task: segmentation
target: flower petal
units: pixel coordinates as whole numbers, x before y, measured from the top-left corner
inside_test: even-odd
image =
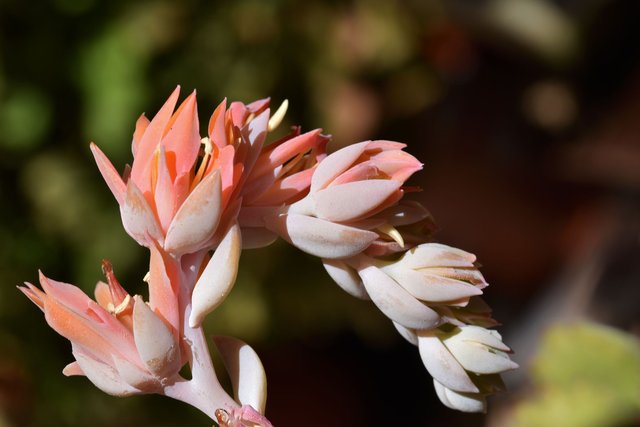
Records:
[[[201,249],[202,244],[209,240],[217,228],[222,210],[221,199],[221,185],[220,174],[217,170],[204,178],[189,195],[177,212],[168,230],[164,246],[165,251],[174,254],[181,254],[194,252]]]
[[[420,330],[433,328],[437,326],[442,322],[439,314],[419,301],[405,290],[394,280],[377,267],[373,266],[366,266],[359,269],[359,274],[371,299],[378,308],[388,317],[392,320],[410,329],[415,329]]]
[[[140,245],[150,247],[149,237],[159,242],[163,241],[163,233],[152,209],[144,196],[133,180],[129,180],[124,204],[121,207],[121,214],[123,225],[128,234],[137,241]]]
[[[172,332],[166,325],[147,305],[137,294],[134,298],[133,321],[133,331],[135,343],[139,354],[143,362],[150,371],[162,378],[169,378],[176,374],[180,367],[180,350]]]
[[[298,248],[308,253],[322,258],[335,259],[351,257],[361,252],[378,237],[377,233],[338,224],[305,215],[290,214],[268,219],[267,227],[277,233]]]
[[[90,147],[98,168],[104,179],[120,206],[124,203],[126,189],[126,185],[123,180],[105,154],[100,150],[96,144],[90,142]]]
[[[350,167],[366,149],[370,141],[366,141],[345,147],[327,156],[318,166],[311,182],[311,192],[315,192],[327,186],[334,179]]]
[[[80,352],[74,345],[73,354],[79,366],[83,373],[94,385],[107,394],[122,397],[141,393],[140,391],[123,381],[120,376],[114,368],[107,364],[99,361],[84,352]]]
[[[192,294],[192,311],[189,318],[189,325],[193,328],[200,326],[205,316],[216,308],[225,299],[235,283],[242,246],[240,228],[235,222],[229,229],[208,263],[197,282]]]
[[[403,338],[413,345],[418,346],[418,339],[415,331],[411,329],[405,327],[401,325],[394,321],[393,320],[393,325]]]
[[[241,405],[249,405],[260,413],[264,413],[267,394],[267,387],[265,371],[261,362],[257,354],[250,346],[243,342],[231,337],[223,337],[219,336],[214,338],[215,345],[219,350],[226,368],[228,372],[233,386],[235,398]]]
[[[418,342],[419,352],[424,365],[431,376],[446,387],[459,392],[476,393],[480,390],[474,385],[469,376],[462,366],[451,353],[437,336],[430,331],[418,332]]]
[[[436,243],[424,243],[408,251],[402,258],[400,262],[404,264],[406,268],[417,269],[432,267],[474,267],[474,263],[476,259],[475,255],[459,249],[445,245]]]
[[[465,282],[431,274],[421,271],[412,270],[405,268],[400,264],[396,264],[382,269],[392,277],[404,288],[415,297],[423,301],[432,302],[441,302],[454,301],[479,295],[483,293],[481,289]]]
[[[378,179],[371,180],[351,182],[339,185],[334,185],[318,191],[313,196],[315,207],[316,215],[320,218],[338,222],[350,221],[365,215],[381,205],[384,202],[401,187],[402,182],[398,181]]]
[[[443,404],[451,409],[457,410],[463,412],[471,413],[486,412],[486,399],[483,395],[476,393],[459,393],[452,390],[439,383],[437,380],[434,380],[434,385],[437,395]]]
[[[326,270],[332,279],[345,291],[351,295],[359,299],[368,300],[370,299],[362,282],[356,271],[345,263],[339,260],[331,259],[323,259],[322,261]]]

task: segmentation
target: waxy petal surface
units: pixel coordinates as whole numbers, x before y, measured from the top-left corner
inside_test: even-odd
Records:
[[[394,321],[410,329],[415,329],[420,330],[427,329],[431,329],[439,325],[441,321],[439,314],[416,299],[405,290],[396,282],[381,270],[374,266],[368,266],[359,270],[359,274],[371,299],[378,308],[388,317]]]
[[[147,305],[140,296],[134,296],[133,323],[133,331],[135,343],[139,354],[143,362],[150,371],[162,378],[167,378],[176,374],[180,367],[180,350],[172,332],[165,324]]]
[[[230,337],[219,337],[214,338],[215,345],[219,350],[233,386],[235,398],[241,405],[249,405],[260,413],[264,413],[267,394],[267,384],[266,375],[262,364],[258,356],[250,346],[240,340]]]
[[[175,254],[191,253],[201,249],[203,243],[209,240],[216,230],[222,211],[222,194],[220,173],[215,171],[202,180],[189,195],[176,214],[167,232],[164,247],[165,251]]]
[[[268,228],[276,232],[295,246],[308,253],[322,258],[335,259],[350,257],[362,252],[366,247],[378,237],[376,233],[347,226],[304,215],[294,214],[280,216],[269,221]]]
[[[128,234],[136,240],[140,245],[148,247],[152,245],[148,238],[151,238],[159,242],[163,242],[163,233],[154,213],[143,194],[133,181],[129,180],[124,204],[121,207],[121,214],[123,225]]]
[[[315,212],[318,217],[330,221],[343,222],[356,219],[364,216],[378,207],[384,202],[393,194],[398,191],[402,184],[400,181],[382,180],[369,180],[363,181],[351,182],[339,185],[335,185],[318,191],[312,195],[315,202]]]
[[[227,296],[235,283],[242,246],[240,228],[238,224],[234,223],[227,232],[212,256],[197,282],[192,294],[192,311],[189,318],[189,325],[194,328],[200,325],[206,315],[219,306]]]

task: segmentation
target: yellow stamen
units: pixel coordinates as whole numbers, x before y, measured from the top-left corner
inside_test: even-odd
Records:
[[[403,238],[401,234],[396,228],[391,225],[387,223],[385,223],[377,228],[377,230],[378,230],[384,234],[388,235],[390,237],[395,241],[403,248],[405,244]]]
[[[285,164],[280,171],[278,175],[278,177],[282,177],[283,176],[297,165],[304,156],[305,153],[299,153],[296,157]]]
[[[151,282],[150,281],[150,271],[148,271],[143,278],[143,281],[147,283]]]
[[[268,125],[268,131],[271,132],[277,128],[281,123],[287,111],[288,107],[288,101],[289,100],[285,99],[280,106],[272,116],[269,120]]]

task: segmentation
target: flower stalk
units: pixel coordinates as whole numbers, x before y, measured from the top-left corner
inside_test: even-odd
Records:
[[[372,301],[392,322],[401,335],[417,347],[442,402],[451,408],[472,412],[485,410],[485,397],[500,388],[499,373],[517,367],[508,357],[509,351],[498,334],[485,328],[495,325],[489,310],[479,297],[487,285],[472,254],[433,242],[434,221],[422,205],[404,199],[405,194],[416,190],[405,183],[423,164],[404,150],[405,144],[384,140],[360,142],[327,155],[326,149],[330,138],[317,129],[304,133],[296,126],[283,138],[269,143],[268,136],[282,121],[289,105],[286,101],[271,115],[268,98],[248,104],[223,101],[211,115],[204,138],[200,134],[195,91],[176,109],[180,88],[176,89],[151,121],[143,115],[137,121],[132,143],[133,161],[121,176],[95,143],[90,145],[96,164],[119,207],[125,232],[149,251],[148,300],[127,293],[108,262],[102,263],[106,281],[97,283],[94,301],[74,286],[40,276],[41,289],[29,283],[19,289],[43,311],[50,326],[71,342],[74,361],[64,369],[65,375],[83,375],[106,393],[119,396],[149,393],[162,394],[194,406],[224,427],[272,427],[265,415],[266,376],[258,355],[245,343],[232,337],[213,337],[231,379],[234,392],[228,393],[219,383],[202,326],[205,317],[221,305],[234,286],[242,249],[267,246],[279,237],[308,253],[320,258],[331,278],[350,295]],[[191,379],[179,374],[185,365],[190,367]]]

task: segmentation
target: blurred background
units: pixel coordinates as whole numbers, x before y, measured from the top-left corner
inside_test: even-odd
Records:
[[[246,102],[269,96],[275,105],[288,98],[291,104],[284,126],[322,127],[334,137],[333,148],[363,140],[381,138],[402,141],[426,166],[411,182],[425,191],[411,195],[429,208],[439,225],[438,240],[477,254],[490,285],[485,294],[521,369],[505,375],[510,392],[492,399],[488,416],[455,413],[441,405],[415,348],[398,336],[389,321],[369,302],[355,300],[334,285],[318,261],[283,244],[244,253],[238,282],[228,301],[206,321],[210,334],[231,334],[251,343],[263,359],[269,380],[268,416],[276,426],[380,426],[599,427],[640,425],[640,24],[640,3],[635,0],[363,0],[344,1],[240,0],[231,1],[123,0],[0,0],[0,426],[156,426],[206,426],[212,423],[195,409],[156,395],[118,399],[103,394],[82,377],[66,378],[60,372],[71,359],[70,344],[48,328],[40,312],[14,288],[24,281],[36,281],[38,267],[52,278],[77,284],[89,293],[101,278],[100,259],[110,258],[120,279],[131,293],[143,293],[146,255],[122,230],[117,206],[92,161],[87,142],[95,141],[120,169],[131,159],[130,143],[135,121],[143,111],[151,117],[178,83],[185,94],[197,88],[202,124],[223,97]]]

